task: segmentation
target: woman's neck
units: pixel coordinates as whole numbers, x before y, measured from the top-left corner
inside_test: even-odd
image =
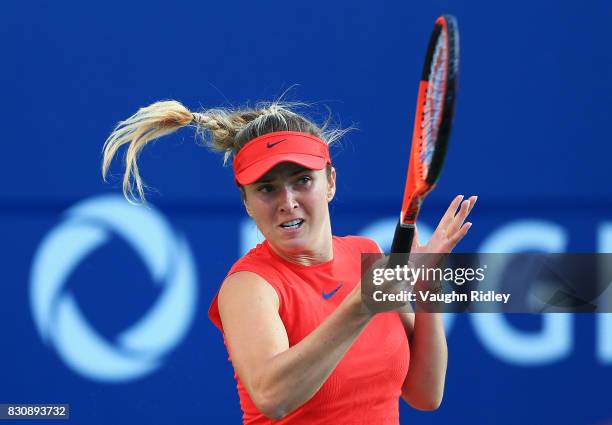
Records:
[[[292,263],[306,266],[310,266],[324,263],[329,261],[333,259],[333,252],[329,253],[308,252],[304,252],[293,254],[285,253],[278,250],[271,246],[271,247],[277,255],[287,261]]]
[[[270,248],[280,257],[285,260],[292,263],[307,266],[315,265],[327,262],[333,259],[333,242],[331,228],[328,228],[319,239],[320,243],[313,247],[313,249],[305,250],[293,253],[284,251],[270,244]]]

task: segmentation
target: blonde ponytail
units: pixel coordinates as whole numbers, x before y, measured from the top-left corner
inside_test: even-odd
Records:
[[[102,174],[105,181],[110,164],[118,149],[125,144],[129,144],[125,158],[125,172],[123,178],[123,192],[127,200],[132,204],[145,203],[144,190],[144,185],[139,173],[137,159],[140,152],[147,143],[155,139],[171,133],[184,126],[190,124],[193,119],[192,113],[183,105],[176,101],[161,101],[140,109],[127,120],[120,122],[106,141],[103,148]],[[138,194],[138,198],[134,192],[134,185]]]
[[[197,128],[208,147],[224,154],[224,163],[234,156],[249,141],[264,134],[279,131],[297,131],[311,134],[324,140],[329,144],[343,136],[349,130],[329,129],[329,118],[321,128],[304,116],[293,111],[292,108],[308,106],[300,103],[284,103],[279,100],[271,103],[260,103],[253,108],[235,109],[214,109],[193,113],[178,101],[161,101],[140,109],[131,117],[119,123],[104,144],[103,151],[102,174],[105,181],[112,160],[120,147],[127,144],[127,151],[125,157],[125,170],[123,178],[123,192],[129,203],[136,204],[145,204],[144,184],[140,176],[137,161],[139,153],[146,144],[155,139],[172,133],[180,128],[191,124]]]

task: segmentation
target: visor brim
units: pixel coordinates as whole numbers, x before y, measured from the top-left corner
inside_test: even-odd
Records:
[[[283,162],[289,162],[297,164],[309,169],[318,170],[325,168],[327,161],[326,159],[321,157],[307,154],[287,154],[286,153],[269,157],[256,162],[238,173],[235,177],[237,182],[241,185],[248,185],[254,183],[275,166]]]

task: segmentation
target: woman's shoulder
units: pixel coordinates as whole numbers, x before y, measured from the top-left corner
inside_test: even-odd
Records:
[[[271,253],[269,247],[267,246],[267,242],[263,242],[258,244],[251,249],[234,263],[230,270],[230,274],[233,269],[248,264],[255,264],[259,263],[264,264],[269,261],[271,257]]]
[[[226,275],[226,279],[232,275],[239,272],[250,272],[259,276],[272,285],[278,281],[279,275],[283,271],[279,269],[279,263],[266,242],[263,242],[254,247],[234,263]]]
[[[266,279],[270,278],[276,280],[294,269],[294,265],[278,256],[272,249],[266,240],[250,250],[234,263],[228,272],[226,277],[239,271],[250,271],[260,275]]]
[[[219,302],[224,300],[230,303],[240,303],[243,299],[270,298],[278,308],[282,293],[278,283],[279,279],[278,271],[274,267],[267,247],[263,243],[256,246],[235,262],[228,272],[223,281],[209,308],[209,319],[223,332]]]

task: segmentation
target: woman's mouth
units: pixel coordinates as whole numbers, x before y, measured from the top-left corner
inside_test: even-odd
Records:
[[[286,230],[295,230],[300,228],[304,222],[304,220],[302,219],[295,219],[283,223],[279,226],[283,229]]]

